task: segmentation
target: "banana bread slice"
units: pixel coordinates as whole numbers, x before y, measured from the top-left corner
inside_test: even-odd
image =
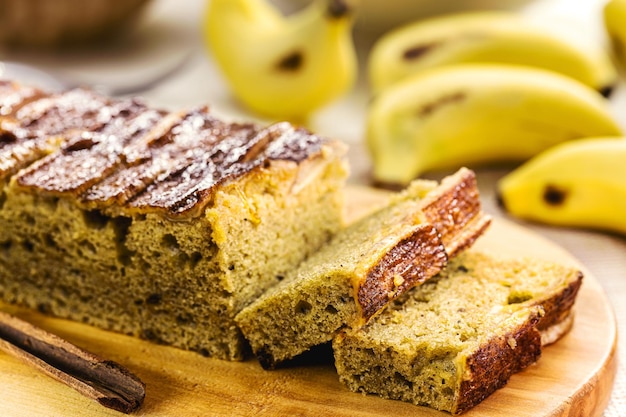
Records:
[[[490,218],[482,212],[474,172],[464,168],[440,182],[417,180],[406,190],[393,197],[387,206],[340,231],[331,242],[308,259],[278,285],[272,288],[238,314],[236,320],[263,367],[269,369],[308,350],[314,346],[330,341],[335,333],[345,326],[356,328],[360,327],[391,301],[415,285],[420,284],[440,271],[449,257],[471,244],[488,226]]]
[[[248,348],[233,319],[237,313],[324,243],[343,226],[343,187],[347,176],[343,145],[283,122],[268,126],[223,121],[205,107],[173,113],[150,108],[138,99],[111,99],[83,89],[48,94],[12,83],[2,83],[0,90],[0,160],[0,299],[22,304],[53,314],[225,359],[242,359]]]
[[[396,300],[383,312],[360,330],[348,329],[332,340],[336,367],[341,381],[353,391],[375,394],[382,397],[401,400],[457,414],[468,410],[506,383],[512,374],[535,362],[540,357],[542,344],[554,341],[570,328],[563,324],[571,324],[571,310],[582,281],[582,273],[575,268],[533,259],[504,259],[470,249],[451,261],[440,274]],[[542,333],[552,335],[542,342]]]

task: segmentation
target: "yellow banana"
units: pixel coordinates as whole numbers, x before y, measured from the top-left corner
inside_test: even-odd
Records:
[[[357,69],[356,56],[351,36],[353,9],[343,0],[324,0],[316,1],[297,13],[286,16],[265,0],[210,0],[205,19],[205,37],[211,52],[236,97],[251,109],[265,116],[282,119],[304,119],[314,111],[337,98],[351,87],[356,77]]]
[[[548,71],[527,67],[480,64],[466,64],[424,71],[391,86],[373,99],[367,114],[367,141],[373,162],[374,178],[381,183],[404,184],[427,171],[453,169],[466,165],[472,166],[525,160],[553,145],[567,140],[590,136],[621,135],[621,130],[609,111],[607,100],[594,90],[570,78]]]
[[[416,22],[394,30],[383,36],[375,43],[368,61],[370,83],[374,92],[378,92],[387,86],[414,73],[430,68],[461,63],[497,63],[534,66],[561,73],[601,91],[610,91],[618,76],[606,52],[598,47],[597,51],[578,45],[516,14],[508,12],[473,12],[442,16]]]
[[[616,60],[626,67],[626,0],[611,0],[604,6],[604,23],[606,31],[610,38]]]
[[[593,138],[576,140],[558,145],[540,154],[502,178],[498,184],[498,199],[509,213],[520,218],[553,225],[600,229],[626,234],[626,138]]]

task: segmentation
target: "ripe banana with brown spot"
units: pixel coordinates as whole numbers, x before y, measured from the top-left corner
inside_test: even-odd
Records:
[[[501,179],[497,190],[500,203],[511,215],[528,220],[553,225],[597,229],[611,231],[626,235],[626,138],[617,137],[613,138],[592,138],[577,140],[561,144],[550,149],[530,160]]]
[[[280,119],[301,120],[346,92],[354,83],[357,73],[357,61],[351,34],[353,19],[353,8],[344,0],[316,0],[301,11],[285,16],[266,0],[210,0],[205,19],[205,38],[212,54],[236,97],[250,109],[265,116]]]
[[[379,182],[403,185],[426,172],[509,162],[521,162],[560,142],[590,136],[613,136],[622,134],[619,126],[613,118],[606,99],[594,90],[570,78],[553,72],[527,67],[480,64],[473,65],[467,64],[423,71],[386,89],[374,98],[369,107],[367,117],[367,144],[372,157],[374,179]]]
[[[486,12],[482,11],[441,16],[415,22],[394,30],[381,37],[374,45],[368,63],[370,84],[375,93],[410,75],[430,68],[463,63],[497,63],[533,66],[557,72],[571,77],[599,91],[610,91],[616,81],[617,74],[605,50],[580,45],[521,16],[510,12]]]

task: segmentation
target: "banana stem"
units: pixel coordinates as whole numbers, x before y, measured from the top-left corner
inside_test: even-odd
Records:
[[[341,18],[351,13],[353,9],[347,1],[343,0],[329,0],[327,7],[327,12],[330,17],[335,18]]]

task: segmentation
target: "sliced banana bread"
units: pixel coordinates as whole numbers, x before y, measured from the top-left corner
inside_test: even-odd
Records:
[[[508,381],[510,376],[536,361],[541,354],[542,334],[550,334],[549,341],[553,342],[567,330],[572,318],[571,310],[582,281],[582,273],[574,268],[532,259],[504,259],[470,249],[452,260],[439,275],[405,294],[360,330],[348,329],[332,340],[336,366],[341,381],[352,390],[410,402],[457,414],[474,406]]]
[[[237,315],[236,320],[263,367],[269,369],[308,350],[314,346],[331,340],[334,334],[345,326],[357,329],[394,299],[415,285],[420,284],[440,271],[449,257],[471,244],[488,226],[490,218],[482,212],[474,173],[467,169],[462,169],[439,184],[433,181],[417,180],[411,187],[395,196],[387,206],[351,225],[337,234],[330,243],[308,259],[282,281]]]
[[[0,86],[0,299],[29,306],[41,311],[226,359],[242,359],[247,346],[233,319],[241,309],[278,281],[343,227],[343,187],[347,175],[341,143],[322,138],[283,122],[268,127],[225,122],[204,107],[174,114],[152,109],[137,99],[112,99],[81,89],[51,95],[9,82]]]

